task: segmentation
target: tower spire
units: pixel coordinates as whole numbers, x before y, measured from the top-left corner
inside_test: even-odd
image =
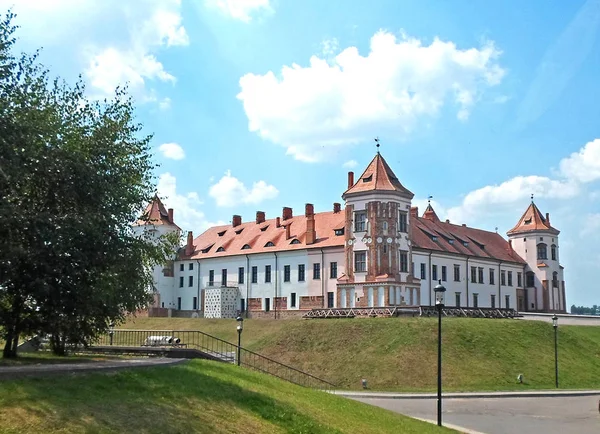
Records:
[[[534,203],[534,195],[532,192],[531,197],[531,202]]]

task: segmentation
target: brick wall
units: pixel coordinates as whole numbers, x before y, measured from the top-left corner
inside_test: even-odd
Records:
[[[302,309],[308,310],[318,308],[323,308],[324,304],[323,303],[323,296],[301,296],[300,298],[300,302],[299,307]]]
[[[168,317],[168,309],[166,308],[154,307],[150,307],[148,310],[147,316],[150,317]]]
[[[249,298],[247,304],[247,309],[250,311],[258,311],[262,310],[262,299],[260,298]]]
[[[300,319],[308,310],[277,310],[277,319],[283,319],[281,320],[290,319]],[[273,311],[268,312],[260,311],[254,311],[252,312],[248,312],[248,318],[255,319],[275,319],[275,312]]]
[[[287,297],[276,297],[274,301],[274,306],[278,311],[281,310],[287,310]]]

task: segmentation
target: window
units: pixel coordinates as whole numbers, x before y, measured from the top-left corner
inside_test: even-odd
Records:
[[[184,285],[184,277],[182,276],[180,276],[179,281],[179,287],[183,287]]]
[[[223,232],[219,232],[218,235],[220,237],[225,236],[223,235],[227,232],[225,231],[221,231]]]
[[[265,283],[271,283],[271,265],[266,265],[265,268]]]
[[[220,247],[215,251],[218,252],[222,252],[226,250],[222,247]]]
[[[400,212],[399,215],[399,226],[398,231],[402,233],[407,233],[407,214],[402,212]]]
[[[513,278],[512,271],[508,271],[507,273],[508,281],[508,286],[513,286]]]
[[[505,295],[505,307],[506,309],[510,309],[510,295]]]
[[[551,259],[553,260],[557,260],[557,250],[556,245],[553,244],[551,247]]]
[[[188,286],[191,287],[193,286],[193,276],[189,276],[188,279]]]
[[[291,298],[290,307],[295,308],[296,306],[296,293],[291,293]]]
[[[335,229],[334,232],[336,236],[339,236],[344,235],[344,228],[340,228],[342,229]]]
[[[337,262],[331,262],[330,265],[330,278],[337,278]]]
[[[226,286],[227,284],[227,269],[222,269],[222,286]]]
[[[458,264],[454,264],[454,281],[459,282],[460,280],[460,265]]]
[[[411,262],[411,275],[414,276],[415,276],[415,271],[414,271],[415,269],[414,262]]]
[[[356,212],[355,215],[355,226],[354,231],[357,232],[364,232],[366,228],[366,212],[362,211],[360,212]]]
[[[447,281],[447,268],[446,266],[442,266],[441,269],[441,280],[443,281]]]
[[[517,272],[517,285],[518,287],[522,287],[522,272]]]
[[[328,292],[327,305],[328,308],[333,308],[334,306],[334,292]]]
[[[478,282],[481,284],[485,283],[484,282],[484,268],[480,267],[478,269]]]
[[[259,229],[263,232],[266,231],[268,229],[269,225],[267,225],[261,228]]]
[[[209,286],[214,286],[214,270],[209,270]]]
[[[180,265],[180,271],[184,271],[184,265],[182,262]]]
[[[408,272],[408,256],[407,252],[402,251],[399,253],[400,257],[400,272]],[[413,272],[414,274],[414,269]]]
[[[266,247],[273,247],[274,245],[274,243],[270,241],[266,243],[265,246]]]
[[[355,271],[358,272],[366,272],[366,252],[362,251],[364,252],[355,252]]]
[[[303,264],[299,264],[298,267],[298,282],[305,281],[305,265]]]
[[[244,282],[244,267],[239,267],[238,270],[238,282],[239,284],[243,284]]]
[[[421,263],[420,266],[420,275],[422,280],[426,279],[426,265],[425,263]]]
[[[180,310],[182,309],[182,301],[181,297],[178,297],[177,306],[178,306],[177,309]]]
[[[542,260],[546,260],[547,258],[547,248],[546,244],[541,243],[537,245],[537,259]]]
[[[285,265],[284,268],[284,282],[290,282],[290,265]]]
[[[496,297],[493,293],[491,296],[491,308],[495,308],[496,306]]]
[[[558,282],[558,274],[557,272],[553,272],[552,279],[552,286],[553,288],[557,288],[559,287]]]
[[[477,268],[472,266],[471,267],[470,269],[471,273],[471,281],[472,283],[476,283],[477,273]]]
[[[321,277],[321,270],[320,263],[314,263],[313,266],[313,279],[315,280],[319,280]]]
[[[436,281],[438,280],[437,275],[437,265],[432,265],[432,280]]]
[[[246,308],[246,306],[245,299],[241,298],[243,299],[240,299],[240,310],[241,312],[245,312]]]
[[[479,294],[475,293],[473,295],[473,306],[474,308],[478,308],[478,295]]]
[[[503,269],[500,273],[501,281],[501,286],[505,286],[506,284],[506,273]]]
[[[290,244],[300,244],[300,241],[297,239],[293,239]]]
[[[251,283],[257,283],[258,279],[258,267],[256,266],[252,266],[251,271]]]
[[[455,295],[455,307],[460,307],[461,305],[461,294],[460,292],[456,292]]]
[[[387,244],[384,244],[383,247],[383,253],[386,254],[388,253],[388,248]]]
[[[193,297],[193,310],[197,310],[197,297]]]
[[[270,311],[270,298],[265,298],[265,311],[268,312]]]
[[[242,247],[242,250],[250,249],[251,248],[250,245],[246,244]]]
[[[189,270],[193,270],[193,265],[194,265],[193,263],[189,263],[188,268]]]
[[[533,272],[527,272],[526,275],[526,287],[534,287],[535,285],[535,276]]]
[[[489,270],[489,284],[492,285],[494,284],[495,280],[494,270],[495,269],[491,268]]]
[[[385,234],[387,234],[388,228],[388,222],[386,221],[385,220],[382,224],[382,228]]]

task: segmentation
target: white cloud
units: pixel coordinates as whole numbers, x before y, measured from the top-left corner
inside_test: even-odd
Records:
[[[269,0],[205,0],[205,3],[209,6],[218,8],[223,13],[233,18],[245,22],[250,22],[257,13],[263,12],[271,13],[273,10]]]
[[[165,158],[176,160],[181,160],[185,158],[185,153],[183,149],[179,144],[175,143],[166,143],[159,146],[159,149]]]
[[[343,167],[346,168],[354,168],[358,165],[357,161],[353,160],[350,160],[343,163]]]
[[[560,163],[560,171],[564,176],[582,183],[588,183],[600,179],[600,138],[587,143],[579,152],[572,153],[568,158],[563,159]]]
[[[600,231],[600,216],[599,212],[594,214],[587,214],[584,219],[583,226],[580,232],[580,237],[585,238],[592,236],[597,237]]]
[[[171,99],[167,97],[166,97],[162,99],[159,104],[159,108],[162,110],[168,110],[171,106]]]
[[[217,206],[224,207],[231,207],[243,204],[258,204],[265,200],[272,199],[278,195],[279,191],[272,185],[267,184],[266,182],[261,180],[254,183],[251,189],[247,187],[238,179],[232,176],[230,171],[227,171],[225,175],[215,184],[210,187],[208,194],[216,200]]]
[[[346,48],[329,61],[315,55],[310,58],[309,65],[305,67],[295,64],[283,66],[278,77],[272,70],[263,75],[249,73],[240,78],[241,91],[236,97],[242,101],[249,124],[249,130],[257,133],[262,137],[287,148],[287,153],[302,161],[321,161],[337,147],[351,145],[370,139],[374,131],[384,134],[406,137],[421,118],[430,118],[438,115],[442,106],[449,100],[456,106],[457,118],[467,120],[482,91],[501,82],[504,72],[497,62],[500,52],[491,42],[479,48],[460,49],[452,42],[445,42],[436,38],[430,45],[424,45],[420,40],[403,36],[399,38],[385,31],[380,31],[371,38],[369,54],[361,56],[356,47]],[[328,42],[323,48],[330,51],[334,48]]]

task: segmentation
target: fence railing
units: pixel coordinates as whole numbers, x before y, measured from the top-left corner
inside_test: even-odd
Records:
[[[301,386],[315,389],[332,390],[336,388],[334,384],[303,371],[244,348],[235,344],[197,330],[135,330],[115,329],[104,335],[91,346],[92,351],[94,346],[135,347],[158,350],[168,348],[195,349],[221,361],[238,364],[240,366],[270,375]]]

